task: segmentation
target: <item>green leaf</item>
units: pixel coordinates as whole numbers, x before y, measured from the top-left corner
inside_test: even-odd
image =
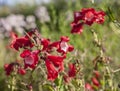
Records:
[[[60,76],[54,81],[56,85],[56,86],[60,86],[62,83],[62,76]]]
[[[54,91],[54,90],[50,84],[46,84],[42,86],[43,91]]]
[[[75,88],[76,87],[77,89],[78,85],[78,84],[76,80],[72,80],[72,86],[73,84]]]
[[[61,91],[65,91],[64,88],[65,88],[64,85],[61,85],[59,90]]]

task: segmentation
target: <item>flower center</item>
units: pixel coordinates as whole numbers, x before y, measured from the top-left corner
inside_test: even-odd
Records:
[[[75,15],[76,17],[80,17],[82,15],[78,12],[76,12]]]
[[[86,12],[85,19],[85,20],[90,21],[94,18],[94,14],[92,12],[88,12],[87,14]]]
[[[25,63],[31,65],[34,63],[34,59],[32,55],[25,57]]]
[[[68,49],[68,44],[65,42],[61,42],[60,44],[61,50],[63,50],[65,53]]]

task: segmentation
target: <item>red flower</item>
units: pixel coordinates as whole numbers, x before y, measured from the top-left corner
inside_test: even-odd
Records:
[[[64,70],[64,66],[63,61],[65,57],[66,59],[66,56],[55,56],[48,54],[46,60],[45,61],[48,73],[48,80],[54,81],[58,76],[58,74],[59,72]]]
[[[73,46],[68,44],[67,41],[68,43],[69,39],[67,36],[62,36],[60,41],[59,44],[57,51],[63,54],[67,54],[65,53],[73,51],[74,47]]]
[[[54,42],[50,42],[50,40],[48,39],[43,38],[42,40],[41,38],[41,45],[43,46],[42,51],[45,51],[49,53],[52,49],[53,47],[58,48],[59,42],[58,41]]]
[[[18,71],[19,74],[24,75],[26,74],[26,70],[21,68],[19,68]]]
[[[59,48],[59,41],[54,41],[56,42],[52,42],[49,46],[49,49],[55,48]]]
[[[53,65],[57,68],[59,72],[63,70],[64,70],[63,60],[67,57],[65,56],[58,56],[49,55],[47,56],[47,60],[49,60],[52,64],[53,62]]]
[[[24,58],[25,69],[26,68],[28,68],[29,67],[33,69],[35,68],[37,64],[39,59],[39,55],[38,55],[40,51],[38,50],[32,52],[29,50],[25,50],[19,55],[23,58]]]
[[[96,20],[95,21],[100,24],[102,24],[103,23],[105,19],[104,20],[105,12],[103,11],[98,11],[100,12],[96,12]]]
[[[45,51],[43,50],[48,50],[49,44],[50,46],[50,40],[48,39],[41,39],[41,45],[43,45],[43,46],[42,50]]]
[[[47,70],[47,79],[51,81],[54,81],[58,76],[58,72],[54,65],[47,59],[46,61],[45,59],[45,62]]]
[[[75,64],[70,63],[69,66],[68,76],[71,77],[75,77],[76,73],[76,69]]]
[[[98,80],[94,77],[92,79],[93,84],[98,87],[100,86],[100,84]]]
[[[95,17],[95,13],[96,11],[92,8],[85,8],[83,9],[82,10],[82,14],[84,17],[83,16],[84,23],[88,25],[92,25],[96,18]]]
[[[9,76],[13,70],[14,63],[10,63],[12,64],[5,64],[4,66],[5,72],[6,70],[6,75]]]
[[[80,24],[72,24],[72,28],[71,33],[75,33],[80,34],[83,32],[83,23],[78,23]]]
[[[33,47],[33,44],[27,35],[23,37],[18,38],[18,36],[14,33],[12,32],[11,36],[13,39],[10,45],[11,48],[13,48],[18,51],[20,47],[21,48],[28,47]],[[31,33],[31,32],[27,34],[30,34],[29,36],[31,36]]]
[[[74,47],[73,46],[68,44],[67,42],[69,41],[69,38],[65,36],[62,36],[60,41],[50,42],[50,40],[48,39],[43,39],[42,38],[41,43],[43,46],[42,51],[45,51],[49,53],[51,52],[53,48],[57,48],[55,49],[60,53],[62,53],[62,55],[67,54],[65,53],[73,51]]]
[[[74,19],[72,23],[71,24],[72,28],[71,33],[74,33],[81,34],[83,30],[83,24],[86,24],[91,26],[94,22],[96,22],[100,24],[104,22],[104,18],[105,14],[103,11],[100,11],[98,12],[94,10],[96,9],[92,8],[83,8],[82,10],[78,12],[74,12]]]
[[[85,89],[90,91],[94,91],[92,86],[88,83],[85,84]]]
[[[48,52],[49,53],[53,48],[57,48],[56,49],[58,52],[63,54],[63,55],[67,53],[68,52],[69,52],[73,51],[74,47],[73,46],[68,44],[67,42],[69,41],[69,38],[65,36],[62,36],[60,41],[50,42],[50,40],[46,39],[42,39],[41,44],[43,45],[43,49],[41,49]]]
[[[83,19],[83,15],[82,12],[74,12],[74,22],[73,20],[72,25],[74,23],[78,23],[80,19],[81,21]]]

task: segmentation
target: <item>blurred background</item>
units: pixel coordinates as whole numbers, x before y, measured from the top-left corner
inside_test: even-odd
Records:
[[[36,4],[40,4],[41,2],[45,2],[46,3],[50,1],[51,0],[29,0],[31,1],[25,0],[0,0],[0,3],[3,7],[3,5],[14,6],[16,4],[20,4],[21,2],[21,4],[25,3],[33,5]]]
[[[80,35],[74,35],[70,34],[71,29],[70,24],[72,22],[73,18],[73,12],[75,11],[79,11],[83,8],[90,7],[92,7],[98,10],[104,10],[106,13],[105,23],[101,25],[94,24],[91,28],[96,29],[94,30],[98,33],[98,37],[102,40],[104,47],[106,51],[106,55],[111,57],[112,61],[111,62],[111,66],[115,69],[120,67],[120,29],[115,23],[114,24],[112,19],[107,16],[111,13],[107,9],[110,8],[112,12],[115,19],[117,19],[117,20],[119,24],[120,18],[120,0],[110,0],[112,1],[106,0],[0,0],[0,75],[1,73],[0,80],[0,84],[5,83],[4,80],[5,79],[4,72],[4,64],[7,63],[12,62],[16,60],[20,60],[19,54],[18,54],[12,50],[8,47],[10,43],[11,39],[10,38],[10,32],[13,31],[17,33],[20,36],[24,35],[24,31],[29,31],[34,28],[38,28],[43,37],[45,37],[49,38],[53,40],[58,40],[61,35],[65,35],[70,37],[71,41],[70,41],[75,47],[79,52],[81,56],[79,58],[85,62],[85,73],[88,74],[92,68],[92,66],[87,66],[91,64],[93,59],[97,56],[99,49],[95,48],[93,44],[93,39],[89,26],[85,26],[84,28],[84,32]],[[116,75],[117,81],[119,78],[120,73],[117,73]],[[5,88],[4,84],[0,86],[0,90]]]

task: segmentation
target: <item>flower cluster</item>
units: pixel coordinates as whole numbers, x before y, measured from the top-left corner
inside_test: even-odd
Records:
[[[0,31],[1,29],[0,34],[0,39],[4,38],[5,37],[10,37],[10,32],[14,31],[13,30],[21,34],[23,34],[24,30],[27,29],[35,28],[36,26],[35,20],[36,22],[35,16],[31,15],[29,15],[25,17],[24,15],[20,14],[10,14],[10,15],[4,18],[1,18],[0,16]]]
[[[41,35],[38,33],[37,29],[34,29],[34,30],[27,33],[26,34],[25,36],[20,37],[16,36],[18,35],[12,32],[11,34],[12,40],[10,46],[12,48],[19,52],[20,52],[20,49],[24,50],[20,53],[20,57],[23,58],[24,62],[23,61],[24,65],[24,70],[29,69],[27,68],[34,70],[37,66],[39,62],[39,61],[44,60],[45,62],[46,67],[47,71],[47,73],[48,77],[47,75],[48,80],[54,81],[58,76],[58,74],[64,70],[64,59],[66,58],[66,54],[69,52],[72,52],[74,48],[72,45],[68,44],[69,40],[69,37],[65,36],[62,36],[59,41],[55,41],[55,42],[50,41],[50,39],[42,38],[41,39]],[[14,70],[12,70],[13,68],[11,64],[9,65],[11,66],[5,66],[5,70],[8,75]],[[71,72],[68,72],[72,75],[71,76],[76,74]],[[37,48],[36,49],[36,50],[33,49]]]
[[[17,37],[19,36],[13,32],[11,32],[11,36],[12,40],[10,46],[11,48],[17,50],[15,51],[20,52],[20,56],[23,60],[22,65],[16,62],[15,63],[5,64],[4,67],[6,74],[7,75],[9,76],[13,72],[23,75],[27,74],[26,70],[30,69],[31,73],[38,67],[42,67],[41,64],[42,63],[43,63],[47,71],[47,79],[51,81],[54,81],[58,76],[61,72],[63,72],[63,76],[62,76],[65,82],[69,82],[71,79],[75,77],[77,73],[80,73],[80,66],[78,61],[77,59],[77,63],[69,63],[68,65],[68,69],[67,73],[65,73],[64,66],[64,60],[66,59],[67,53],[72,52],[74,49],[74,47],[68,43],[70,41],[69,37],[65,36],[61,36],[61,37],[58,41],[54,41],[54,42],[49,39],[45,38],[43,38],[36,28],[31,31],[26,33],[27,34],[21,37]],[[83,25],[86,25],[85,24],[90,26],[95,22],[99,24],[101,24],[104,22],[104,18],[105,14],[103,11],[96,11],[95,9],[91,8],[85,8],[87,9],[82,9],[82,11],[74,13],[74,21],[71,23],[72,29],[71,33],[75,33],[80,34],[83,30]],[[100,75],[98,71],[96,71],[95,70],[94,75],[91,80],[93,82],[91,83],[86,83],[85,85],[85,89],[90,91],[94,91],[97,88],[101,87],[100,79]],[[28,86],[29,89],[33,89],[32,88],[31,82]],[[77,78],[76,76],[76,78],[75,81]]]
[[[71,33],[74,33],[81,34],[83,30],[83,25],[85,24],[90,26],[95,22],[99,24],[102,24],[104,22],[104,18],[105,14],[104,11],[97,11],[93,8],[83,8],[82,10],[78,12],[74,12],[74,20],[71,24],[72,28]]]
[[[13,48],[18,51],[20,49],[18,48],[23,48],[28,47],[32,48],[34,44],[32,43],[29,37],[33,35],[31,34],[34,32],[29,32],[28,35],[18,38],[18,36],[13,32],[11,32],[12,41],[10,45],[11,48]]]
[[[64,64],[63,62],[66,57],[66,54],[69,52],[73,51],[74,47],[73,46],[68,44],[67,42],[69,41],[69,38],[65,36],[62,36],[60,40],[60,41],[51,42],[49,39],[41,39],[41,43],[43,46],[42,51],[45,52],[46,56],[44,59],[44,57],[42,58],[46,61],[45,62],[47,68],[48,74],[48,79],[52,81],[53,80],[58,77],[58,73],[64,70]],[[52,55],[51,53],[54,48],[58,54],[59,55]]]

